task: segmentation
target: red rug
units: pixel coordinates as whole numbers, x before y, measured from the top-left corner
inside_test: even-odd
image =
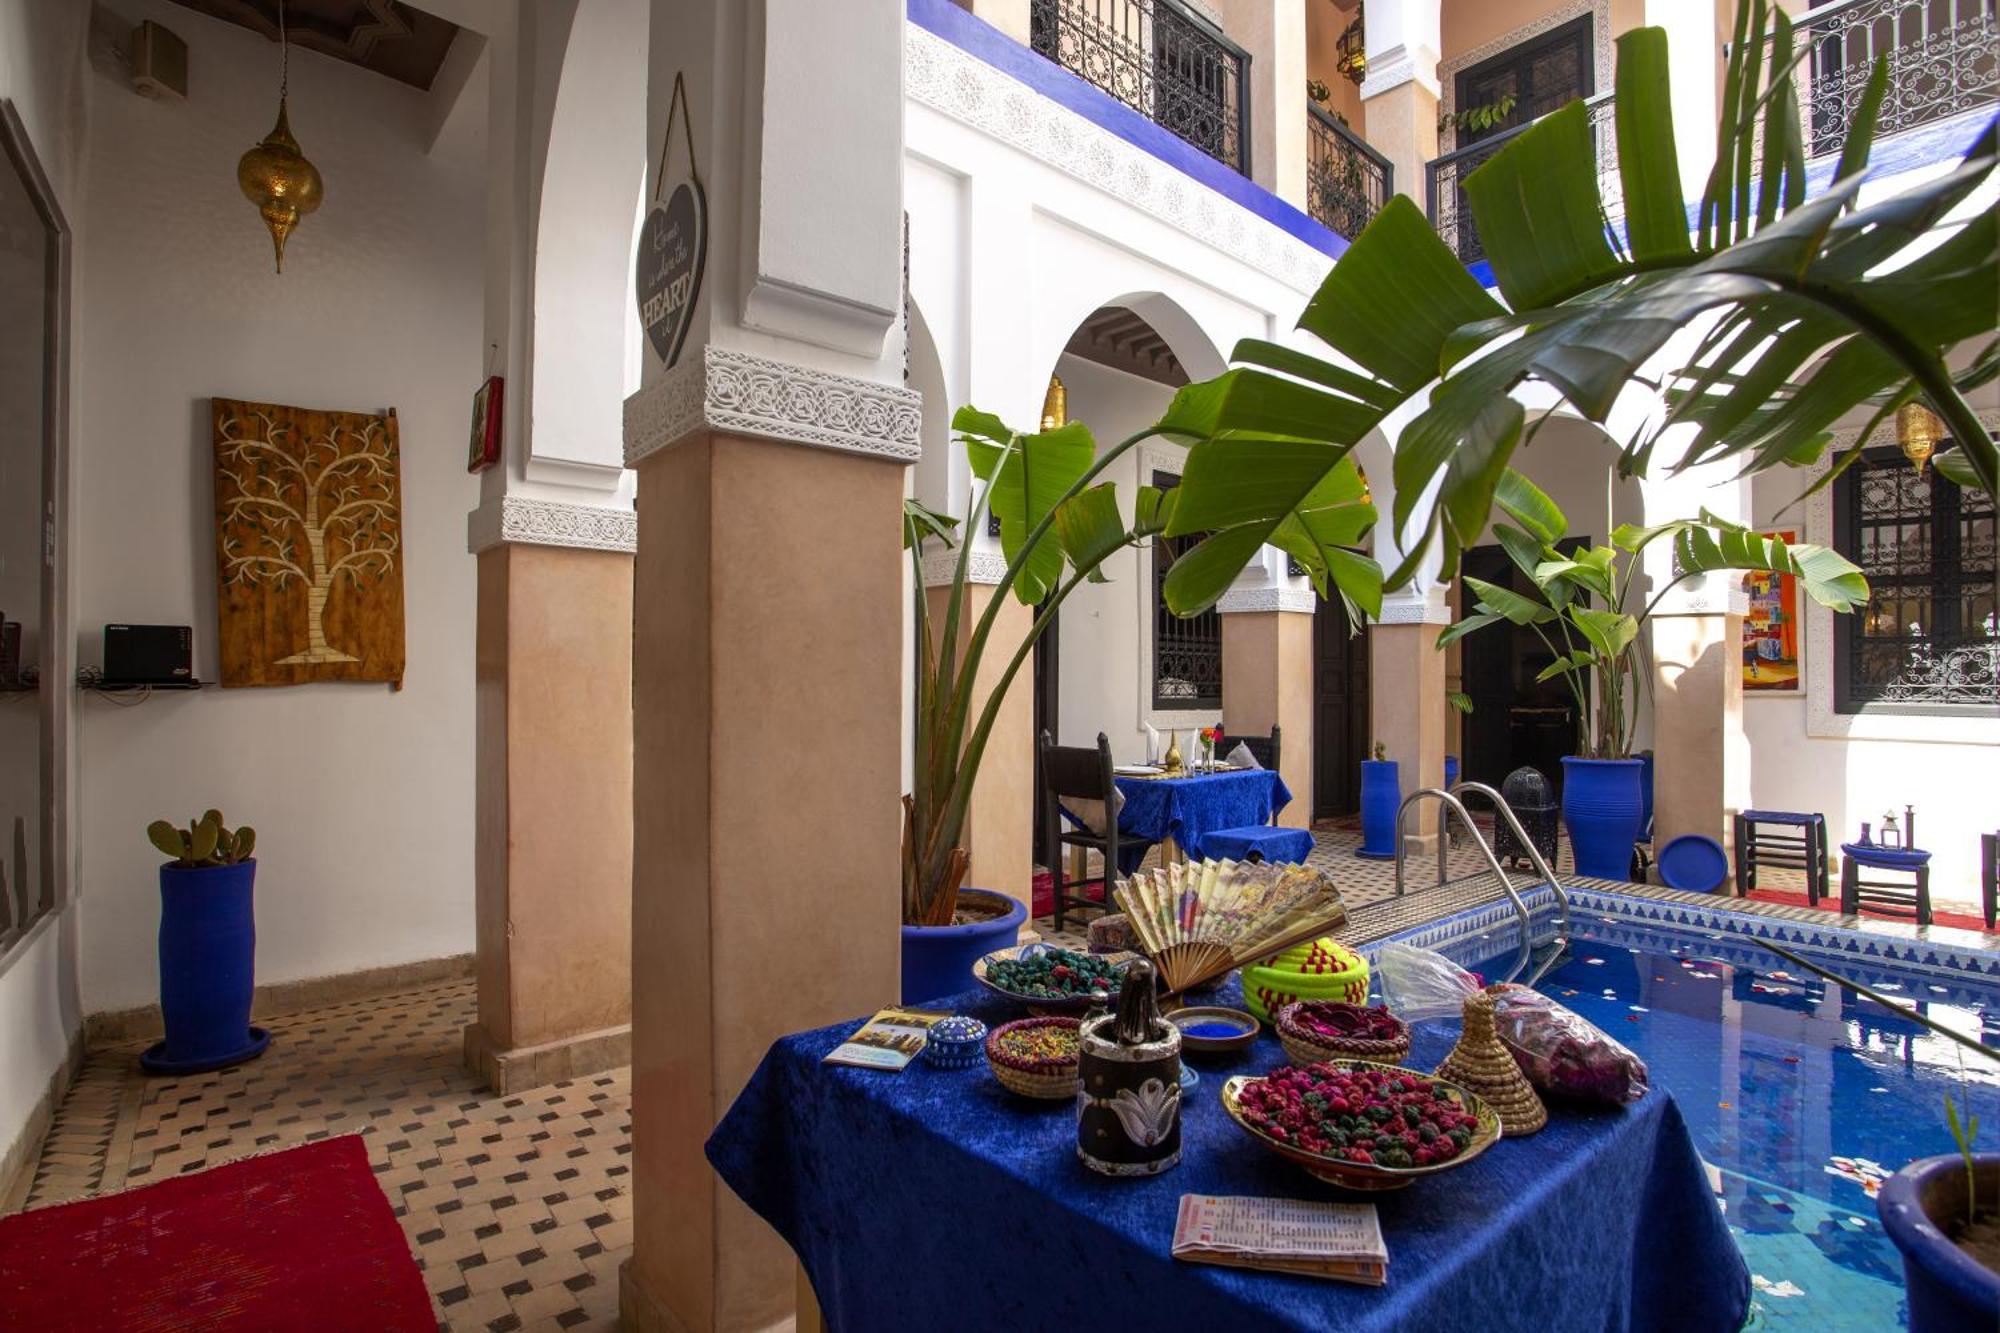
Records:
[[[165,1333],[169,1330],[418,1330],[431,1333],[439,1326],[421,1274],[358,1135],[346,1135],[172,1179],[125,1192],[0,1218],[0,1329]]]
[[[1831,897],[1822,898],[1818,905],[1811,904],[1803,891],[1795,892],[1771,889],[1757,889],[1747,895],[1750,900],[1796,907],[1808,907],[1838,916],[1839,898],[1837,889]],[[1933,908],[1933,924],[1986,933],[2000,933],[1988,930],[1982,915],[1946,911]],[[1910,918],[1896,918],[1867,913],[1866,920],[1902,920],[1908,922]]]

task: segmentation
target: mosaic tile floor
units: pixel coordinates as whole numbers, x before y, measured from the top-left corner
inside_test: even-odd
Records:
[[[343,1133],[360,1133],[425,1275],[443,1330],[616,1329],[618,1268],[631,1247],[629,1072],[623,1069],[503,1098],[486,1093],[461,1066],[461,1032],[474,1015],[474,986],[461,982],[366,1002],[302,1012],[268,1021],[274,1038],[266,1057],[236,1069],[176,1079],[146,1079],[135,1068],[140,1042],[93,1051],[60,1109],[18,1207],[57,1203]]]
[[[268,1020],[275,1039],[266,1057],[236,1069],[178,1079],[147,1079],[136,1070],[140,1041],[93,1050],[61,1106],[36,1166],[17,1183],[4,1211],[63,1202],[341,1133],[360,1133],[425,1275],[443,1330],[616,1329],[618,1268],[631,1246],[629,1070],[557,1084],[504,1098],[485,1093],[461,1065],[461,1032],[475,1012],[473,986],[461,981],[386,998],[304,1011]],[[1469,842],[1453,849],[1448,867],[1453,883],[1395,898],[1392,865],[1354,858],[1358,829],[1321,828],[1313,860],[1332,871],[1355,913],[1347,938],[1363,942],[1498,896]],[[1828,913],[1729,899],[1730,908],[1824,923]],[[1932,936],[1999,949],[1994,937],[1933,927]],[[1619,885],[1628,891],[1714,906],[1716,898]],[[1850,919],[1845,923],[1908,937],[1913,926]],[[1035,923],[1045,936],[1081,944],[1080,934],[1055,937],[1046,918]],[[1565,843],[1555,867],[1567,880],[1573,870]],[[1413,879],[1427,884],[1426,867],[1412,863]]]

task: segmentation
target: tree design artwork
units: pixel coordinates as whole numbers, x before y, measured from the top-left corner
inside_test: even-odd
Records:
[[[303,589],[306,614],[302,637],[290,614],[271,615],[251,641],[251,677],[262,679],[259,666],[296,669],[274,673],[281,681],[329,676],[399,679],[402,665],[399,470],[395,417],[310,411],[216,399],[214,403],[218,564],[224,612],[225,683],[232,683],[231,605],[272,601],[268,594]],[[340,623],[358,626],[345,642],[335,643],[327,634],[327,609],[337,592],[351,598],[389,589],[393,583],[393,671],[387,675],[357,668],[370,658],[351,603]]]

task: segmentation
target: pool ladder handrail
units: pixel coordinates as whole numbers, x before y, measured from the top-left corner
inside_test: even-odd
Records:
[[[1559,942],[1569,939],[1569,904],[1565,891],[1500,794],[1485,783],[1462,781],[1449,790],[1425,787],[1405,798],[1399,807],[1396,824],[1395,888],[1398,898],[1405,893],[1407,846],[1404,833],[1409,808],[1428,797],[1440,801],[1438,828],[1438,885],[1447,883],[1449,855],[1447,813],[1457,813],[1514,908],[1520,922],[1522,935],[1519,955],[1504,981],[1513,982],[1526,969],[1533,956],[1533,926],[1531,913],[1491,847],[1457,795],[1469,791],[1488,797],[1502,814],[1539,873],[1555,894],[1559,915]],[[1533,985],[1561,953],[1558,949],[1527,984]]]

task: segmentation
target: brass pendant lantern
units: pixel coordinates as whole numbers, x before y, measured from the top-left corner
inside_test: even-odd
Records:
[[[1041,417],[1041,430],[1045,432],[1054,430],[1068,423],[1066,388],[1058,376],[1052,374],[1047,389]]]
[[[1943,422],[1919,401],[1913,401],[1899,408],[1897,414],[1897,435],[1900,448],[1922,477],[1939,440],[1945,436]]]
[[[1357,4],[1355,17],[1339,35],[1336,41],[1336,71],[1357,85],[1364,81],[1366,74],[1365,31],[1365,4]]]
[[[243,194],[257,207],[273,239],[277,272],[281,273],[286,239],[302,217],[319,208],[325,190],[319,171],[301,152],[289,128],[287,102],[289,49],[283,0],[279,0],[279,32],[281,47],[281,76],[280,99],[276,122],[269,135],[240,158],[236,175]]]

